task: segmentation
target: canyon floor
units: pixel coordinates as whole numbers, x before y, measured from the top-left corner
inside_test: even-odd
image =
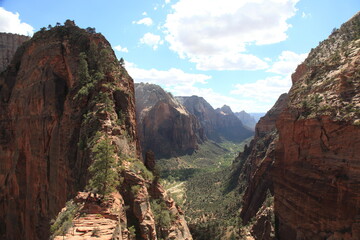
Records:
[[[239,216],[239,210],[241,206],[241,191],[233,186],[230,177],[232,170],[232,164],[237,155],[244,149],[244,146],[250,142],[252,138],[249,138],[240,143],[236,143],[229,141],[224,141],[217,143],[211,141],[207,141],[203,144],[191,155],[187,155],[166,159],[158,159],[157,165],[161,173],[163,184],[167,190],[176,201],[184,210],[191,231],[194,238],[199,240],[206,239],[238,239],[239,234],[245,239],[252,239],[248,227],[242,225]]]

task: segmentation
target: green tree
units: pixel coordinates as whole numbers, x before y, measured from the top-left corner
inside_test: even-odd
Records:
[[[79,55],[79,62],[78,71],[80,82],[83,85],[88,84],[90,81],[90,76],[88,70],[88,64],[86,59],[87,57],[85,53],[83,52],[82,51]]]
[[[102,138],[91,149],[94,155],[94,159],[93,163],[89,166],[89,172],[92,176],[89,182],[89,186],[93,191],[97,191],[100,195],[105,196],[109,194],[114,191],[119,182],[118,181],[118,175],[116,169],[116,162],[114,156],[114,146],[112,146],[110,140],[106,138]]]
[[[125,63],[124,59],[121,57],[119,61],[120,66],[124,67]]]

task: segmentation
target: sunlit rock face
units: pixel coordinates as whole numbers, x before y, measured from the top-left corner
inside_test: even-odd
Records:
[[[293,85],[288,94],[288,104],[275,119],[276,133],[265,154],[258,161],[252,162],[250,166],[249,185],[244,198],[244,207],[242,211],[242,216],[245,222],[255,215],[264,198],[262,186],[270,190],[274,196],[274,203],[276,234],[279,239],[360,239],[360,207],[359,203],[360,197],[360,154],[360,39],[360,14],[357,14],[332,34],[316,48],[311,51],[307,59],[300,65],[292,76]],[[257,134],[272,128],[274,124],[266,126],[259,123],[256,130]],[[265,134],[263,142],[268,138]],[[249,152],[258,150],[251,148]],[[267,180],[268,186],[264,185]]]
[[[78,28],[73,22],[68,20],[64,26],[57,26],[49,30],[43,30],[37,33],[28,41],[19,47],[10,65],[0,76],[0,239],[24,239],[28,240],[49,239],[50,233],[50,221],[55,218],[67,201],[75,198],[79,191],[83,191],[89,179],[88,169],[94,155],[89,148],[92,139],[98,134],[106,137],[114,148],[114,157],[118,162],[122,181],[114,194],[118,213],[111,213],[120,221],[112,224],[121,224],[121,231],[112,236],[123,236],[122,239],[130,239],[127,221],[135,227],[137,237],[149,240],[157,239],[157,235],[178,240],[192,239],[183,214],[172,199],[150,173],[146,180],[140,171],[134,171],[130,166],[135,164],[144,171],[145,167],[140,160],[140,146],[137,135],[134,85],[132,79],[118,62],[107,40],[100,34]],[[154,218],[149,199],[155,199],[166,203],[162,210],[172,215],[175,219],[169,225],[160,229]],[[139,191],[131,191],[132,187]]]
[[[137,116],[139,133],[142,149],[145,151],[152,150],[155,154],[156,158],[177,156],[186,154],[190,154],[198,148],[198,144],[201,144],[205,139],[202,128],[199,122],[193,114],[189,113],[185,107],[181,104],[169,93],[165,91],[159,86],[154,84],[141,83],[139,84],[135,84],[136,104]]]

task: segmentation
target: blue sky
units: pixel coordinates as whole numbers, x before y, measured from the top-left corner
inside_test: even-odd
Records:
[[[115,0],[66,0],[60,1],[30,0],[0,0],[0,32],[10,32],[31,35],[42,27],[62,23],[67,19],[74,20],[79,27],[94,27],[109,40],[117,56],[125,59],[127,69],[136,82],[150,82],[158,84],[175,95],[201,95],[215,108],[227,104],[235,111],[265,112],[272,106],[280,94],[288,91],[291,86],[291,74],[299,63],[303,61],[310,50],[315,47],[330,34],[333,28],[337,28],[360,10],[360,0],[200,0],[135,0],[131,1]]]

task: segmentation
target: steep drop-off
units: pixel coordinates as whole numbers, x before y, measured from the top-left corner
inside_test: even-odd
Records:
[[[133,81],[126,71],[118,62],[109,44],[102,35],[80,29],[72,22],[68,20],[64,26],[58,26],[48,31],[42,30],[18,49],[10,65],[0,76],[0,229],[0,239],[49,239],[50,219],[54,218],[67,201],[76,196],[78,191],[83,190],[89,179],[88,167],[94,160],[94,145],[102,139],[107,139],[114,148],[113,154],[119,165],[118,171],[120,183],[117,187],[120,193],[116,198],[120,205],[118,216],[118,226],[112,236],[121,239],[130,239],[129,230],[131,226],[137,239],[156,239],[160,237],[168,239],[192,239],[181,211],[157,182],[157,178],[150,173],[139,159],[140,151],[137,135],[135,113],[134,88]],[[162,224],[156,210],[160,208],[160,214],[166,214],[171,218],[166,224]]]
[[[197,119],[191,114],[175,99],[170,94],[166,92],[158,85],[145,83],[135,84],[136,103],[137,117],[138,121],[139,137],[144,151],[151,150],[154,152],[157,158],[165,158],[187,154],[190,154],[198,148],[198,145],[204,141],[204,136],[203,131]]]
[[[340,28],[332,33],[327,40],[321,42],[319,46],[311,51],[307,59],[300,65],[292,76],[293,85],[289,93],[288,104],[276,119],[277,133],[266,151],[253,146],[245,151],[251,151],[260,156],[259,160],[246,159],[250,164],[250,176],[247,181],[249,185],[244,196],[244,206],[241,213],[245,224],[256,214],[264,199],[264,189],[269,189],[274,194],[274,204],[276,235],[279,239],[360,239],[360,233],[360,167],[360,28],[360,14],[357,14]],[[269,125],[258,123],[256,132],[273,128],[273,124]],[[260,140],[266,143],[268,134]]]

